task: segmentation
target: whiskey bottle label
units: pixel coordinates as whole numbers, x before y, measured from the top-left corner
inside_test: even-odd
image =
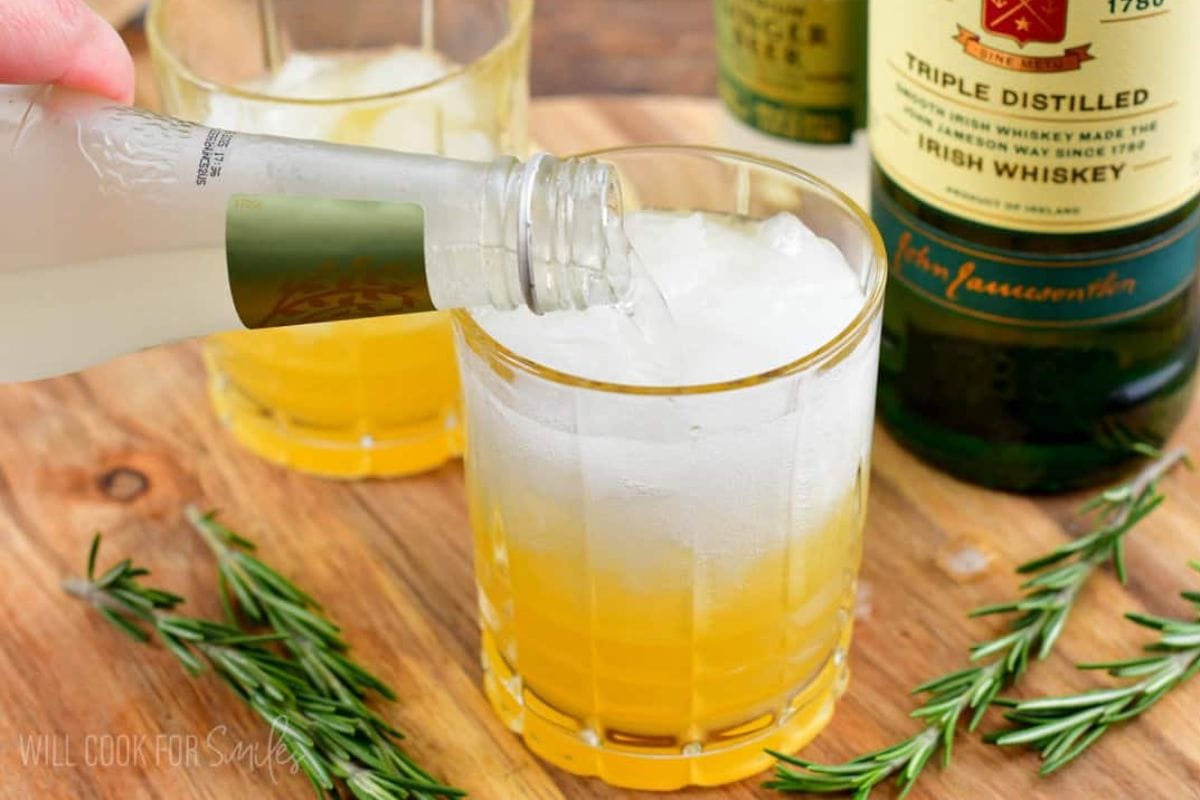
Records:
[[[1200,2],[1169,0],[881,0],[871,5],[871,144],[876,161],[890,178],[918,199],[954,215],[1002,229],[1063,234],[1119,229],[1158,218],[1182,206],[1200,193],[1200,93],[1196,87],[1195,37],[1200,29]]]
[[[819,143],[846,143],[864,123],[866,72],[866,0],[715,0],[720,94],[731,112],[748,124],[767,133],[790,139]]]
[[[229,199],[226,216],[226,252],[229,281],[237,313],[247,328],[273,327],[433,310],[425,275],[423,208],[417,204],[333,199],[301,196],[236,194]]]
[[[979,319],[1008,324],[1046,328],[1084,327],[1113,322],[1147,312],[1172,298],[1192,280],[1200,248],[1200,210],[1160,236],[1087,257],[1017,252],[980,246],[932,228],[878,192],[873,199],[873,216],[889,249],[890,277],[933,303]]]

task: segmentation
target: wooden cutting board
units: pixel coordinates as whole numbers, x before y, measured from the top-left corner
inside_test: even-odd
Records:
[[[327,603],[361,659],[400,691],[402,700],[384,713],[411,737],[410,748],[435,774],[483,799],[642,797],[560,772],[536,760],[492,715],[481,693],[470,540],[459,465],[409,480],[341,483],[306,477],[267,464],[236,446],[209,412],[197,346],[188,343],[130,356],[73,377],[0,388],[0,766],[0,797],[13,798],[213,799],[308,796],[304,779],[263,762],[268,743],[262,726],[215,679],[191,680],[162,649],[139,648],[59,590],[60,579],[80,571],[92,530],[106,531],[105,562],[131,553],[155,571],[157,582],[189,596],[188,611],[217,615],[211,559],[179,515],[185,502],[220,508],[229,522],[259,541],[264,556]],[[1040,500],[992,493],[946,478],[910,458],[881,432],[877,438],[851,684],[832,725],[806,753],[816,759],[843,759],[911,733],[909,686],[962,664],[967,645],[997,631],[996,623],[966,620],[966,609],[1014,594],[1013,565],[1067,540],[1075,498]],[[964,736],[949,772],[931,768],[912,798],[1180,798],[1200,797],[1200,679],[1137,721],[1108,736],[1084,760],[1047,782],[1036,778],[1037,759],[1025,752],[996,750]],[[1200,555],[1200,474],[1178,473],[1165,482],[1170,499],[1129,542],[1130,586],[1103,574],[1088,588],[1056,654],[1032,670],[1025,691],[1052,692],[1086,687],[1098,677],[1073,670],[1074,662],[1129,656],[1147,636],[1118,617],[1123,610],[1182,613],[1176,590],[1200,582],[1184,565]],[[548,149],[565,152],[632,141],[714,141],[719,133],[717,108],[708,101],[624,98],[539,100],[533,109],[533,134]],[[754,781],[680,796],[709,800],[773,797]],[[991,557],[991,566],[969,579],[949,566],[973,549]],[[199,765],[172,765],[170,746],[199,736]],[[20,748],[40,735],[57,745],[54,758],[31,764]],[[1180,438],[1200,455],[1199,415],[1193,412]],[[136,743],[122,763],[88,764]]]

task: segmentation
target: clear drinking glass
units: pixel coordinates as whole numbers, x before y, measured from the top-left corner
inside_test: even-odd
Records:
[[[724,783],[750,775],[769,764],[763,748],[794,752],[824,727],[844,686],[867,488],[885,259],[879,235],[867,216],[845,196],[795,168],[728,151],[681,147],[639,147],[593,154],[619,168],[627,209],[698,210],[760,220],[788,210],[840,248],[864,288],[864,302],[850,325],[818,349],[770,372],[712,385],[647,387],[609,384],[565,374],[530,360],[498,343],[466,312],[455,312],[469,433],[466,460],[483,640],[486,691],[496,712],[538,754],[563,768],[627,787],[661,789]]]
[[[522,155],[526,148],[531,0],[155,0],[146,26],[164,111],[176,116],[225,128],[483,160],[502,154]],[[449,315],[433,313],[221,335],[208,339],[205,350],[214,407],[240,441],[270,460],[308,472],[337,477],[400,475],[431,469],[461,452],[460,395]]]

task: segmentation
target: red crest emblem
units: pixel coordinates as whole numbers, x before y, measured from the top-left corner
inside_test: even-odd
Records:
[[[991,33],[1014,39],[1022,47],[1031,42],[1056,43],[1063,41],[1066,35],[1068,0],[983,0],[983,27]]]

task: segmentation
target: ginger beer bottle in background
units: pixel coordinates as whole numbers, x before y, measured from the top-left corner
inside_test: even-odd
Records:
[[[1048,491],[1094,484],[1126,465],[1133,441],[1163,442],[1182,418],[1190,394],[1198,350],[1195,271],[1200,240],[1200,92],[1196,84],[1195,36],[1200,27],[1200,3],[1171,0],[1009,0],[873,0],[870,7],[871,144],[875,162],[872,209],[891,256],[879,395],[881,415],[896,436],[922,457],[966,479],[1006,489]]]
[[[865,131],[867,0],[715,0],[719,93],[728,112],[723,124],[723,142],[736,149],[760,153],[801,167],[829,181],[865,206],[869,181],[869,157]]]

